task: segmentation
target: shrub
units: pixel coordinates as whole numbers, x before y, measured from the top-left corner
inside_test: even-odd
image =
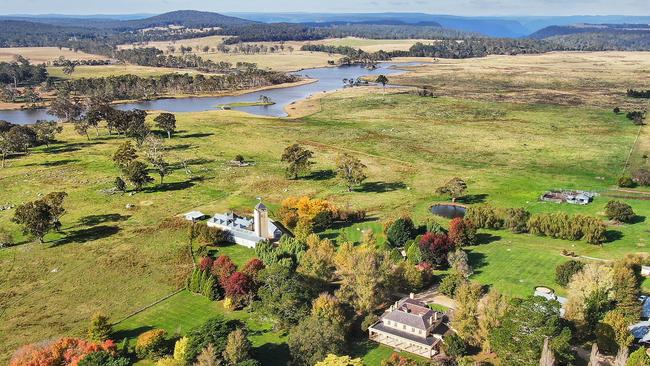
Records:
[[[618,186],[622,188],[634,188],[636,185],[632,178],[629,176],[623,176],[618,179]]]
[[[135,351],[138,357],[144,359],[146,358],[157,359],[161,357],[167,353],[167,339],[166,341],[167,332],[163,329],[153,329],[139,335],[136,341]]]
[[[504,226],[509,230],[514,233],[523,233],[527,232],[528,228],[528,222],[531,215],[528,211],[523,208],[510,208],[505,210],[505,217]]]
[[[584,263],[580,261],[571,260],[557,266],[556,268],[555,281],[563,287],[567,286],[574,275],[579,272],[584,268]]]
[[[650,170],[649,170],[645,168],[642,168],[633,173],[633,181],[639,185],[646,186],[650,186]]]
[[[183,362],[173,358],[169,357],[165,357],[158,360],[155,365],[158,366],[183,366],[184,364]]]
[[[403,247],[407,241],[411,240],[416,234],[416,230],[412,220],[407,217],[405,218],[398,218],[389,228],[387,232],[387,239],[389,243],[392,247]]]
[[[229,277],[235,272],[237,268],[236,266],[229,257],[225,255],[220,255],[214,262],[211,271],[212,275],[218,278],[219,282],[222,286]]]
[[[592,244],[600,244],[606,241],[606,227],[600,219],[594,217],[579,215],[572,217],[562,213],[553,213],[549,214],[541,214],[531,217],[528,224],[528,229],[532,234],[540,236],[547,236],[567,240],[578,240],[582,239]]]
[[[187,351],[188,344],[190,339],[186,337],[182,337],[175,342],[174,350],[173,354],[173,358],[180,361],[184,362]]]
[[[210,227],[203,224],[197,225],[197,237],[199,241],[205,244],[214,245],[222,244],[231,241],[229,233],[218,228],[214,227]]]
[[[228,334],[235,329],[235,323],[226,321],[223,317],[219,315],[207,321],[199,327],[194,329],[187,334],[188,342],[185,355],[185,362],[188,364],[194,364],[199,354],[209,345],[213,348],[214,354],[221,355],[225,349]]]
[[[0,230],[0,248],[13,246],[14,245],[14,241],[13,237],[10,233],[3,230]]]
[[[363,332],[367,332],[369,327],[373,325],[375,323],[380,320],[380,317],[375,314],[371,313],[364,317],[364,318],[362,322],[361,323],[361,329]]]
[[[412,264],[418,264],[423,261],[422,260],[422,254],[419,245],[415,243],[411,244],[406,251],[407,260]]]
[[[426,233],[422,238],[419,244],[422,260],[430,264],[435,267],[446,267],[448,264],[447,257],[449,252],[454,248],[454,244],[447,235],[441,234]]]
[[[618,201],[612,201],[608,202],[605,207],[605,215],[611,220],[615,220],[621,222],[628,223],[632,221],[636,216],[631,206],[625,203]]]
[[[234,308],[238,308],[244,305],[246,298],[249,294],[252,286],[250,278],[244,274],[240,272],[234,272],[231,276],[227,278],[223,284],[225,295],[232,300]]]
[[[505,220],[501,211],[490,205],[480,205],[478,206],[473,206],[468,208],[466,213],[465,218],[471,221],[477,228],[481,228],[497,230],[504,228]]]
[[[447,234],[447,230],[443,227],[436,221],[435,220],[430,218],[427,222],[426,225],[426,231],[431,233],[438,234]]]
[[[444,349],[445,353],[449,356],[456,357],[464,356],[467,352],[467,347],[465,343],[461,337],[456,334],[452,332],[452,334],[446,337],[444,343]]]
[[[456,218],[451,221],[450,225],[449,234],[449,238],[457,247],[470,246],[476,244],[476,237],[477,231],[474,225],[469,219]]]
[[[89,325],[88,332],[88,336],[90,340],[95,341],[104,341],[110,338],[112,331],[112,326],[109,320],[109,317],[101,313],[95,313],[92,318]]]
[[[650,357],[647,353],[645,347],[640,347],[640,348],[633,352],[628,359],[626,366],[646,366],[650,365]]]
[[[128,366],[133,363],[128,359],[123,357],[118,357],[114,355],[114,352],[105,351],[101,351],[93,352],[87,355],[80,360],[77,365],[80,366]]]
[[[464,277],[459,274],[455,273],[450,273],[443,278],[439,286],[438,290],[445,295],[452,298],[455,296],[457,288],[465,281]]]

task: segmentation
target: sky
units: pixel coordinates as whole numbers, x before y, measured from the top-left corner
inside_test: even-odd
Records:
[[[24,0],[20,1],[0,0],[0,14],[121,14],[144,13],[161,13],[169,11],[188,9],[221,12],[323,12],[330,13],[353,12],[423,12],[437,14],[446,14],[476,16],[505,16],[512,15],[521,16],[525,15],[544,16],[579,15],[650,15],[649,0],[238,0],[82,0]]]

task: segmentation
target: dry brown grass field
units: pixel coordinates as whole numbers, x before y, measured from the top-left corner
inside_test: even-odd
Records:
[[[435,60],[433,64],[412,68],[413,72],[392,78],[393,83],[417,86],[426,85],[431,87],[437,95],[496,101],[510,101],[524,103],[547,103],[573,106],[578,105],[590,105],[608,108],[618,106],[625,108],[641,108],[648,105],[646,100],[625,98],[627,88],[644,89],[650,88],[650,52],[555,52],[541,55],[493,56],[484,58],[459,60],[443,59]]]
[[[67,49],[60,49],[56,47],[21,47],[19,48],[0,48],[0,62],[12,61],[16,55],[20,55],[28,59],[33,63],[47,63],[55,60],[62,56],[70,60],[102,60],[107,58],[104,56],[89,54],[82,52],[77,52]]]

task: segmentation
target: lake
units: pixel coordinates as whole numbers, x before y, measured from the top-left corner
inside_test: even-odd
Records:
[[[466,207],[458,205],[450,204],[437,204],[432,206],[430,210],[434,215],[439,216],[450,219],[459,218],[463,218],[466,213]]]
[[[276,117],[286,117],[285,107],[295,102],[316,94],[336,90],[343,88],[343,79],[356,79],[360,77],[384,74],[388,76],[405,72],[398,67],[418,66],[424,63],[418,62],[406,62],[402,63],[390,62],[378,63],[377,69],[368,69],[361,65],[355,65],[335,67],[306,69],[293,74],[319,81],[299,86],[272,89],[244,94],[236,96],[172,98],[161,99],[131,103],[120,104],[115,107],[122,110],[140,109],[145,110],[160,110],[174,113],[179,112],[198,112],[218,109],[219,105],[236,103],[257,102],[262,95],[269,97],[276,104],[264,106],[249,106],[233,107],[234,110],[239,110],[258,115]],[[47,113],[47,109],[37,109],[33,110],[6,110],[0,111],[0,119],[19,124],[26,124],[33,123],[38,120],[51,120],[55,118]]]

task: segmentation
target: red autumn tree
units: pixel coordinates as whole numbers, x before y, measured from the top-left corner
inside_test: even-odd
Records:
[[[468,219],[456,218],[451,221],[450,225],[449,234],[448,234],[450,239],[456,246],[461,247],[468,246],[476,244],[476,236],[477,230],[473,223]]]
[[[236,270],[236,266],[229,257],[225,255],[220,255],[214,262],[212,266],[212,274],[218,278],[219,282],[223,287],[226,281]]]
[[[257,277],[260,271],[264,269],[266,267],[265,266],[261,260],[256,258],[252,258],[254,259],[249,260],[244,266],[241,272],[243,273],[252,279]]]
[[[117,351],[114,342],[110,340],[100,343],[90,342],[82,339],[65,337],[52,342],[37,344],[32,344],[24,346],[17,351],[12,358],[9,364],[11,366],[76,366],[80,360],[89,354],[94,352],[105,351],[113,354]]]
[[[214,260],[210,257],[209,256],[206,256],[202,257],[199,263],[199,267],[201,271],[210,271],[213,265]]]
[[[422,258],[423,261],[428,263],[433,266],[439,268],[448,266],[447,259],[448,253],[454,248],[454,244],[446,234],[434,233],[426,233],[422,238],[419,244]]]
[[[240,272],[235,272],[227,279],[223,285],[226,298],[228,298],[232,301],[232,305],[236,308],[241,308],[250,300],[253,283],[249,277]]]

